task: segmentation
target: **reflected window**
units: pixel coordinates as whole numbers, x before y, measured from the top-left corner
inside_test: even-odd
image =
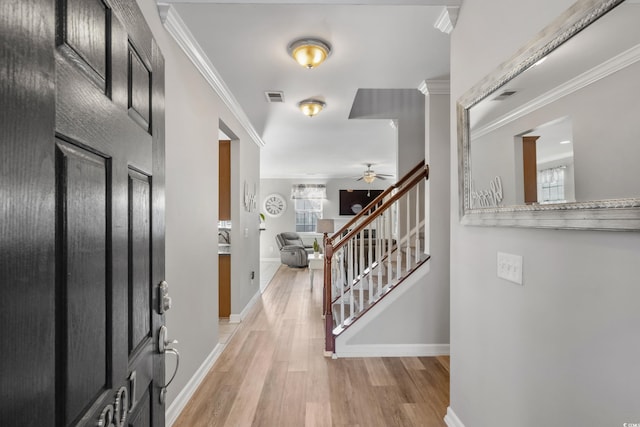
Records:
[[[538,171],[537,184],[538,182],[538,202],[543,204],[546,203],[562,203],[566,202],[565,195],[565,175],[566,165],[554,168],[550,168]]]

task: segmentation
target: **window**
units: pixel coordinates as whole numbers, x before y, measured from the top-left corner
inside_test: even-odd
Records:
[[[322,199],[296,199],[295,202],[296,232],[315,232],[318,219],[322,219]]]
[[[564,190],[565,181],[564,176],[565,166],[556,167],[538,171],[538,203],[560,203],[565,202],[565,188]]]
[[[322,219],[322,209],[323,201],[326,197],[326,189],[325,185],[319,184],[298,184],[292,186],[291,195],[291,199],[294,200],[295,220],[295,228],[296,232],[315,232],[318,219]]]

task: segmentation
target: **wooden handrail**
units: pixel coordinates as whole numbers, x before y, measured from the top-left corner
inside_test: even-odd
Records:
[[[359,233],[385,211],[423,179],[428,179],[429,173],[429,165],[424,165],[422,172],[414,177],[409,183],[389,199],[376,209],[377,214],[370,214],[366,219],[353,229],[348,232],[334,247],[333,243],[334,239],[340,236],[336,234],[327,239],[327,244],[331,246],[332,253],[339,249],[351,239]]]
[[[425,161],[423,160],[406,174],[397,182],[386,189],[372,201],[361,211],[330,237],[331,242],[333,242],[334,238],[338,237],[348,229],[363,216],[368,212],[380,209],[375,206],[381,201],[392,191],[404,185],[405,182],[416,173],[425,166]],[[366,207],[371,206],[371,209]],[[428,170],[428,164],[427,166],[427,172]]]

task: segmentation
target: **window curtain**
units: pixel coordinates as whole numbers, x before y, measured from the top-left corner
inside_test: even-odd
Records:
[[[556,185],[564,182],[564,171],[567,166],[559,166],[538,171],[538,181],[544,185]]]
[[[326,186],[323,184],[296,184],[292,186],[291,193],[291,200],[302,199],[326,199]]]

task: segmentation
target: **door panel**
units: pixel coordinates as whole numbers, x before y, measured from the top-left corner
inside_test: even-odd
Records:
[[[107,44],[108,38],[110,9],[100,0],[67,0],[60,2],[61,17],[63,29],[62,40],[90,66],[104,82],[107,78]]]
[[[150,83],[151,77],[149,69],[136,51],[133,46],[129,45],[129,66],[128,103],[129,113],[134,120],[144,129],[150,131],[150,110],[151,106],[150,97]]]
[[[109,387],[108,367],[110,360],[111,335],[109,307],[111,303],[109,236],[110,214],[108,209],[110,198],[108,159],[58,140],[57,144],[56,174],[58,178],[57,189],[58,246],[57,267],[56,335],[58,370],[66,386],[61,389],[58,398],[62,400],[59,417],[68,425],[77,420]]]
[[[151,304],[152,292],[150,261],[150,240],[151,228],[150,195],[151,191],[149,177],[134,170],[129,170],[129,299],[128,304],[129,310],[129,355],[152,336],[151,328],[152,314]]]

